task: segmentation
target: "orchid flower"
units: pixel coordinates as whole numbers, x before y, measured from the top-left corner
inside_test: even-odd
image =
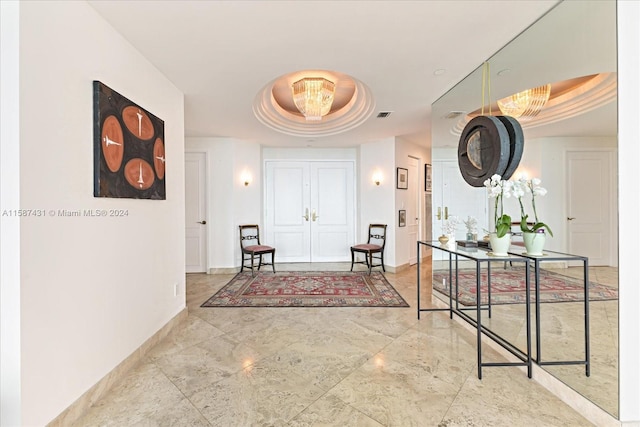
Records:
[[[504,213],[503,200],[504,198],[508,198],[514,195],[513,189],[514,187],[512,182],[503,180],[501,176],[495,173],[490,179],[485,180],[484,185],[487,189],[489,198],[495,198],[494,215],[494,222],[496,229],[496,233],[498,237],[502,237],[511,231],[511,217]]]
[[[517,196],[521,211],[521,218],[522,218],[520,226],[523,232],[536,232],[540,229],[546,229],[552,237],[553,234],[549,226],[539,220],[537,213],[535,200],[536,196],[542,196],[546,195],[547,191],[546,189],[540,186],[541,182],[540,178],[534,178],[530,180],[522,178],[515,182],[518,189]],[[530,228],[527,222],[528,216],[525,212],[522,200],[525,194],[531,194],[531,200],[535,223]]]

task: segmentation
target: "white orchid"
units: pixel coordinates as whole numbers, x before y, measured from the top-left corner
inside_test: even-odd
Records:
[[[514,189],[513,193],[518,199],[520,206],[522,219],[520,225],[522,232],[537,232],[538,230],[543,228],[547,230],[552,237],[553,234],[549,226],[544,223],[539,221],[536,208],[535,197],[546,195],[547,191],[545,188],[541,187],[541,180],[538,178],[532,178],[530,181],[525,178],[521,178],[514,182]],[[522,200],[522,198],[526,193],[531,194],[531,199],[534,215],[535,222],[530,227],[527,221],[528,216],[525,212]]]
[[[494,215],[494,221],[497,237],[504,237],[511,229],[511,217],[504,213],[503,202],[503,198],[508,198],[513,195],[514,185],[512,182],[505,180],[498,174],[494,174],[490,179],[485,180],[484,185],[487,189],[489,198],[495,198]]]

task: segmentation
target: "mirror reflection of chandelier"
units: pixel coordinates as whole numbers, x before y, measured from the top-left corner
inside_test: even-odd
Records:
[[[294,102],[297,108],[305,117],[307,121],[318,121],[330,112],[334,98],[335,90],[335,84],[327,79],[319,77],[312,77],[310,78],[304,78],[293,83],[292,88]]]
[[[523,91],[497,101],[498,106],[502,114],[516,118],[520,118],[535,117],[542,109],[550,97],[551,84],[545,85]]]

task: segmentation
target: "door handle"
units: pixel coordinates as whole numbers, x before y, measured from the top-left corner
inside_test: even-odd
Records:
[[[448,220],[449,215],[448,212],[448,207],[444,207],[444,219],[447,220]]]
[[[197,223],[205,225],[206,224],[206,220],[202,220],[204,221],[200,221]]]
[[[441,207],[438,207],[437,210],[437,214],[436,216],[438,220],[441,220],[442,218],[442,211]]]
[[[577,218],[574,217],[567,217],[568,222],[569,221],[571,221]]]
[[[307,221],[309,221],[309,209],[307,208],[305,209],[305,213],[302,217]]]
[[[313,221],[315,222],[318,217],[319,219],[319,217],[316,213],[315,208],[312,212],[311,216],[312,220]]]

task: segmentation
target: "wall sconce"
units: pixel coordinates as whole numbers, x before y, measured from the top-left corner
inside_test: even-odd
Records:
[[[378,186],[381,184],[382,180],[382,174],[380,171],[376,171],[373,175],[372,178],[373,182]]]
[[[513,176],[517,178],[516,179],[520,180],[521,179],[528,180],[531,175],[528,170],[524,168],[518,167],[514,172]]]
[[[248,171],[244,171],[241,175],[241,181],[243,182],[244,186],[248,186],[251,183],[252,179],[251,175]]]

